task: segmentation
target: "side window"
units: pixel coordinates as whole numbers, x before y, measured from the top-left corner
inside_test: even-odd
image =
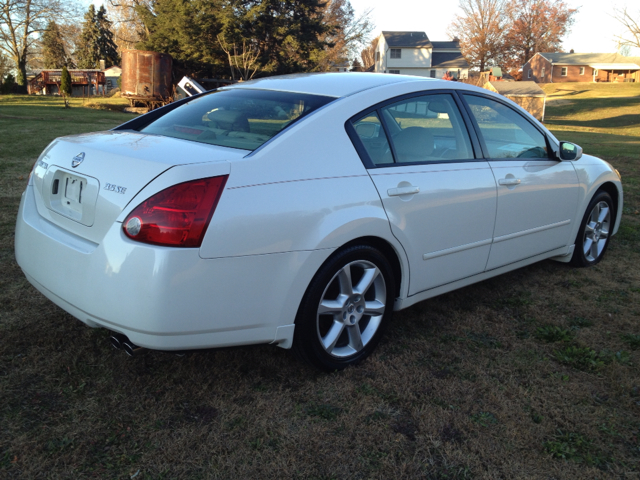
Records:
[[[548,158],[546,139],[543,134],[521,115],[507,106],[488,98],[465,94],[464,96],[479,127],[490,157],[494,159],[515,158]]]
[[[452,97],[447,94],[437,94],[410,98],[385,107],[381,109],[382,114],[393,144],[397,163],[412,163],[449,160],[466,160],[474,158],[470,140],[459,111]]]
[[[352,123],[359,138],[374,164],[376,165],[393,164],[393,157],[391,153],[388,140],[377,113],[372,112]]]

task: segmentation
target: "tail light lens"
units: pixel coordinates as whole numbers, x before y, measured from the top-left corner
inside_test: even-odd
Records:
[[[228,177],[225,175],[191,181],[172,186],[152,196],[133,210],[124,221],[123,226],[124,233],[130,238],[137,241],[157,245],[179,247],[200,247],[205,233],[219,200]]]

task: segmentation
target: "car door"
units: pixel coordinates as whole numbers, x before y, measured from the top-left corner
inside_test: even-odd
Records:
[[[571,162],[564,162],[553,158],[545,134],[523,115],[506,104],[485,96],[465,93],[463,95],[478,132],[483,149],[495,176],[497,184],[497,211],[493,243],[487,266],[489,270],[556,249],[572,242],[571,233],[577,210],[580,186],[576,172]]]
[[[403,245],[410,262],[409,295],[455,281],[484,271],[490,250],[496,211],[496,185],[490,166],[485,160],[475,158],[472,141],[454,96],[450,93],[435,93],[406,97],[380,106],[355,118],[350,124],[352,129],[350,133],[366,165],[381,198],[394,235]]]

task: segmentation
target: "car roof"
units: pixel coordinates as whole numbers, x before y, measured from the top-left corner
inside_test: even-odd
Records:
[[[438,80],[428,78],[390,74],[381,74],[357,72],[345,72],[343,73],[311,73],[295,74],[262,78],[245,82],[240,82],[223,88],[220,90],[244,88],[285,91],[308,94],[330,96],[338,98],[348,96],[369,89],[385,85],[412,82],[438,82]]]

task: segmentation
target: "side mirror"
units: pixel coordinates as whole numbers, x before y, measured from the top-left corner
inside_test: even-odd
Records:
[[[560,141],[559,157],[561,160],[574,161],[578,160],[582,157],[583,149],[579,146],[570,142]]]

